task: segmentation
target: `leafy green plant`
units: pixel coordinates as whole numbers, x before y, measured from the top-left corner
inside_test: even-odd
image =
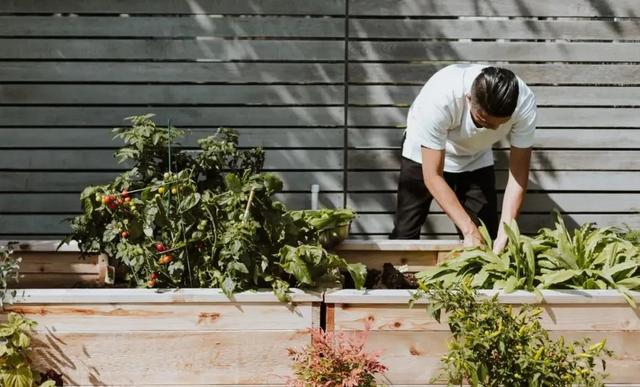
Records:
[[[325,332],[321,328],[315,329],[310,329],[312,343],[301,350],[289,349],[289,356],[293,362],[294,377],[289,380],[287,385],[291,387],[323,386],[330,387],[373,387],[377,385],[375,381],[376,375],[383,375],[387,369],[379,360],[379,353],[367,353],[364,349],[368,333],[368,326],[364,332],[348,336],[344,333]]]
[[[519,289],[535,290],[537,269],[536,254],[544,249],[536,240],[520,234],[517,224],[513,222],[510,226],[504,226],[509,239],[508,243],[502,253],[497,254],[492,251],[492,241],[484,224],[479,228],[484,239],[485,245],[477,248],[470,248],[459,251],[452,252],[451,257],[440,265],[427,271],[417,274],[417,279],[426,286],[436,285],[448,287],[466,277],[471,278],[472,287],[488,289],[503,289],[508,292]]]
[[[5,301],[10,300],[16,295],[16,290],[11,290],[8,294],[8,287],[10,283],[14,283],[18,281],[18,277],[21,258],[14,256],[12,246],[0,246],[0,308],[2,308]]]
[[[539,233],[537,238],[541,244],[548,247],[539,254],[538,264],[540,268],[539,286],[543,288],[602,289],[612,288],[617,289],[625,296],[630,303],[635,304],[628,290],[640,289],[640,250],[630,242],[620,237],[614,228],[596,228],[590,224],[586,224],[577,229],[572,233],[568,231],[560,215],[556,215],[555,229],[542,229]]]
[[[132,118],[132,128],[116,129],[116,134],[126,145],[116,153],[117,159],[133,167],[106,185],[87,187],[81,194],[83,214],[71,220],[72,233],[65,241],[77,240],[82,252],[104,252],[125,266],[127,273],[125,279],[130,285],[144,287],[219,287],[228,295],[239,291],[269,287],[284,301],[289,286],[310,287],[343,281],[341,271],[350,273],[356,284],[363,285],[366,271],[363,265],[350,265],[338,257],[328,253],[320,246],[318,233],[299,212],[290,211],[272,196],[283,187],[282,181],[273,174],[260,172],[264,162],[264,152],[260,149],[239,150],[237,134],[230,129],[221,129],[214,135],[198,141],[199,151],[183,150],[171,143],[181,137],[182,131],[157,127],[148,115]]]
[[[28,355],[31,342],[30,334],[36,323],[21,316],[15,313],[9,313],[7,322],[0,325],[0,384],[4,387],[54,387],[61,384],[47,378],[32,368]]]
[[[299,211],[302,217],[318,234],[319,241],[325,248],[331,248],[347,238],[350,224],[356,215],[351,209],[322,209],[320,210],[307,210]]]
[[[599,358],[602,368],[606,369],[605,357],[611,356],[612,352],[606,349],[604,341],[591,345],[588,338],[567,345],[562,338],[554,341],[540,323],[541,310],[525,304],[518,312],[498,302],[497,296],[479,301],[467,280],[467,283],[455,284],[448,288],[441,287],[421,288],[414,297],[419,298],[426,295],[429,299],[428,312],[440,322],[443,311],[447,316],[447,321],[453,336],[449,343],[449,350],[442,358],[443,366],[442,377],[446,378],[450,386],[468,383],[472,386],[548,387],[573,386],[602,386],[606,375],[596,369],[596,362]]]
[[[540,296],[540,289],[618,289],[632,306],[636,304],[628,291],[640,289],[640,248],[621,237],[615,228],[597,228],[590,224],[586,224],[570,233],[561,216],[555,213],[555,227],[541,229],[535,237],[521,235],[516,224],[512,223],[511,227],[504,225],[509,238],[508,245],[501,254],[492,253],[491,242],[485,228],[480,227],[485,238],[485,246],[454,252],[451,258],[434,269],[418,274],[419,280],[426,286],[434,285],[447,287],[463,278],[471,278],[471,285],[476,288],[502,289],[508,292],[518,289],[523,289],[535,292]]]

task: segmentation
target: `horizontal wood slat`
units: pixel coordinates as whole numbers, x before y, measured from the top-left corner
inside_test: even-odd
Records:
[[[119,174],[115,172],[7,172],[0,171],[0,192],[80,192],[85,186],[107,184]],[[299,191],[310,192],[311,184],[319,184],[322,191],[342,191],[343,183],[342,171],[318,171],[314,173],[300,172],[277,172],[276,174],[284,180],[284,191]]]
[[[528,39],[532,40],[549,39],[567,39],[571,40],[584,39],[604,40],[609,39],[636,39],[640,30],[636,21],[580,20],[501,20],[489,19],[479,20],[457,19],[383,19],[351,19],[349,30],[351,37],[362,39],[372,38],[379,39],[422,39],[437,38],[456,39],[469,38],[492,39]]]
[[[559,108],[543,107],[538,109],[537,127],[575,127],[579,128],[598,127],[640,127],[640,123],[637,118],[637,108],[588,108],[584,107],[576,108]],[[406,123],[406,115],[409,108],[387,107],[351,107],[349,113],[349,126],[387,126],[404,127]]]
[[[216,0],[215,2],[201,1],[196,2],[167,0],[134,0],[105,2],[101,0],[5,0],[0,6],[0,13],[54,13],[125,14],[255,14],[259,15],[270,14],[290,14],[313,15],[343,14],[344,10],[344,0],[324,0],[320,2],[313,0],[251,0],[239,2],[234,0]]]
[[[546,128],[537,128],[535,134],[535,142],[534,147],[538,148],[589,149],[625,149],[640,148],[640,131],[636,129],[616,129],[608,128],[586,129]],[[399,149],[401,144],[403,129],[357,128],[350,128],[348,134],[349,146],[357,149],[380,148],[394,148]],[[503,141],[496,147],[508,147],[508,141]]]
[[[269,63],[233,62],[229,63],[195,62],[182,63],[178,62],[121,62],[107,60],[98,62],[60,62],[44,61],[40,62],[8,61],[0,61],[0,81],[7,82],[128,82],[170,82],[177,83],[197,82],[246,83],[250,82],[269,83],[285,82],[292,83],[341,83],[344,78],[344,65],[340,63]]]
[[[540,213],[548,213],[554,208],[570,213],[575,212],[602,213],[611,212],[637,214],[640,210],[640,193],[578,193],[550,192],[548,193],[530,193],[526,194],[522,210],[523,213],[535,212]],[[347,206],[359,212],[396,212],[396,192],[392,193],[349,193],[347,199]],[[443,212],[434,200],[429,211],[433,212]],[[504,196],[499,193],[498,198],[500,204]]]
[[[640,87],[629,87],[565,86],[533,86],[531,88],[536,97],[537,106],[552,106],[556,105],[573,106],[639,106],[638,96],[640,92]],[[353,85],[349,87],[349,103],[355,105],[409,105],[414,101],[423,86],[367,85],[369,86]]]
[[[276,331],[281,330],[285,325],[289,329],[302,331],[309,328],[308,323],[313,320],[313,308],[311,304],[296,305],[294,309],[287,309],[286,304],[256,303],[240,307],[236,304],[211,304],[204,303],[194,304],[186,303],[172,305],[170,311],[165,305],[143,304],[114,304],[51,305],[46,307],[46,313],[42,313],[43,305],[9,305],[7,310],[31,316],[38,324],[34,331],[42,334],[46,333],[47,328],[59,333],[80,332],[127,332],[132,330],[145,331],[174,331],[215,332],[236,331],[247,326],[249,321],[260,321],[260,329],[253,330]]]
[[[344,59],[344,43],[339,41],[303,41],[291,40],[285,41],[229,40],[211,39],[189,40],[115,39],[19,39],[1,38],[0,43],[0,59],[54,59],[65,60],[74,59],[169,60],[191,60],[202,59],[220,61],[243,60],[291,60],[312,61],[316,60],[335,61]]]
[[[637,17],[635,10],[635,0],[601,0],[597,1],[585,0],[569,0],[558,2],[551,0],[545,0],[533,2],[523,2],[519,0],[496,0],[489,2],[472,2],[464,0],[437,0],[425,2],[420,0],[351,0],[350,7],[350,15],[401,16],[562,16],[585,17]]]
[[[627,225],[632,228],[640,228],[640,218],[637,214],[629,215],[587,214],[568,214],[564,218],[568,227],[573,228],[588,222],[594,223],[599,227]],[[361,214],[354,222],[351,229],[355,233],[361,233],[390,234],[393,228],[393,222],[394,218],[393,214]],[[525,233],[536,233],[540,227],[553,227],[553,218],[547,214],[522,214],[518,220],[518,224],[521,231]],[[422,232],[429,234],[452,234],[456,233],[456,228],[449,218],[443,214],[433,214],[428,217]]]
[[[26,229],[35,234],[67,234],[70,230],[64,220],[73,214],[63,215],[56,214],[44,215],[26,215],[4,214],[0,216],[0,234],[17,235],[22,233]],[[576,214],[570,213],[565,215],[565,219],[570,228],[586,223],[593,222],[600,226],[627,226],[633,228],[640,228],[640,216],[637,216],[637,206],[634,211],[624,214],[610,214],[602,213]],[[384,234],[389,234],[393,226],[393,213],[383,213],[379,214],[361,213],[352,226],[351,232],[357,234],[365,233]],[[520,228],[525,232],[532,233],[542,227],[552,226],[552,218],[548,213],[554,206],[561,207],[552,199],[537,199],[549,206],[541,209],[542,214],[532,214],[524,212],[519,219]],[[426,233],[455,234],[455,228],[447,216],[441,213],[436,213],[429,216],[427,226],[422,230]],[[393,211],[395,203],[393,199],[387,201],[386,205],[380,203],[381,197],[376,195],[377,206],[384,205],[381,209],[387,211]],[[604,212],[609,208],[605,203],[599,207]],[[348,204],[354,204],[352,199]],[[355,204],[355,208],[361,208]]]
[[[640,164],[637,151],[614,151],[608,150],[604,151],[590,150],[553,150],[549,151],[541,150],[533,150],[531,159],[530,170],[543,170],[547,171],[556,170],[640,170]],[[348,150],[348,166],[350,170],[395,170],[400,168],[401,150],[375,150],[367,149],[365,150]],[[495,165],[496,170],[509,170],[509,151],[498,150],[494,151]]]
[[[81,212],[81,205],[78,193],[0,193],[0,220],[3,214],[19,213],[26,214],[67,213],[72,214]],[[297,209],[311,208],[311,193],[280,193],[275,195],[275,198],[285,203],[288,208]],[[323,207],[332,208],[337,208],[342,207],[343,201],[343,193],[319,193],[319,205]]]
[[[0,36],[33,37],[47,36],[52,37],[139,37],[162,38],[217,37],[239,38],[244,37],[307,37],[344,38],[344,21],[340,18],[263,17],[226,17],[199,15],[188,17],[165,17],[161,16],[113,17],[19,16],[0,16]]]
[[[130,116],[151,113],[157,114],[154,120],[160,124],[166,124],[170,119],[174,126],[180,127],[199,126],[223,126],[228,127],[247,126],[337,126],[343,123],[343,107],[181,107],[170,108],[166,107],[82,107],[0,107],[0,126],[117,126],[130,125],[123,119]]]
[[[131,163],[118,164],[114,157],[114,150],[86,150],[73,149],[69,150],[2,150],[3,156],[0,160],[0,169],[23,170],[91,170],[95,171],[120,169],[125,170],[131,168]],[[312,150],[290,149],[288,150],[266,150],[264,170],[337,170],[343,168],[343,150]]]
[[[533,63],[521,64],[511,63],[507,64],[499,63],[513,71],[529,84],[556,84],[560,85],[573,84],[627,84],[640,85],[640,69],[637,65],[627,64],[578,64],[556,63]],[[349,63],[349,82],[364,83],[410,83],[422,86],[434,73],[452,63],[446,63]],[[501,58],[491,58],[491,60],[498,60]],[[604,55],[601,59],[605,59]]]
[[[537,61],[602,62],[604,57],[609,62],[633,62],[640,61],[640,43],[619,43],[553,42],[457,42],[360,42],[354,41],[349,44],[349,58],[354,61],[418,61],[422,60],[441,61],[486,61],[490,60],[515,61]]]
[[[144,331],[87,333],[48,333],[36,338],[33,343],[34,366],[44,369],[63,369],[71,385],[83,384],[118,385],[137,385],[136,381],[154,384],[176,383],[185,384],[200,384],[215,381],[221,384],[248,384],[255,385],[277,383],[290,374],[286,347],[302,348],[309,340],[305,331],[281,331],[253,332],[242,331],[228,332],[148,332]]]
[[[632,171],[618,171],[614,172],[596,171],[533,171],[529,177],[529,190],[570,191],[640,191],[640,172]],[[348,183],[349,181],[348,191],[397,191],[398,172],[380,171],[378,172],[349,172]],[[507,171],[496,171],[497,189],[504,189],[507,181]]]
[[[96,148],[104,148],[113,149],[122,145],[122,141],[113,138],[112,128],[0,128],[0,134],[3,138],[0,148],[19,148],[23,149],[36,148],[63,148],[67,149]],[[267,148],[337,148],[343,146],[343,129],[325,128],[242,128],[238,130],[240,147],[252,147],[261,146]],[[198,147],[197,140],[216,134],[217,128],[200,128],[188,130],[180,141],[181,145],[187,147]]]
[[[216,104],[265,105],[340,105],[343,101],[343,85],[311,85],[307,86],[291,85],[133,85],[129,84],[115,85],[47,85],[29,84],[27,85],[0,85],[0,104],[35,104],[122,105],[212,105]]]

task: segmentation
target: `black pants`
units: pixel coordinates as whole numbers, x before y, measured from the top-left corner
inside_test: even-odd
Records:
[[[397,207],[393,229],[390,239],[419,239],[421,229],[426,219],[433,197],[426,187],[423,180],[422,165],[406,158],[401,157],[401,169],[398,188]],[[497,203],[494,167],[489,166],[474,171],[455,173],[444,172],[444,179],[454,192],[462,205],[476,225],[480,225],[480,219],[486,225],[492,238],[495,240],[498,228]],[[459,228],[457,233],[461,235]]]

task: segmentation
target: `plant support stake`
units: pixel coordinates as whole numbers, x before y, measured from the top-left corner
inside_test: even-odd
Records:
[[[249,216],[249,213],[250,207],[254,197],[254,192],[255,188],[252,188],[250,192],[249,198],[247,203],[243,217],[243,223],[247,223],[246,222]]]

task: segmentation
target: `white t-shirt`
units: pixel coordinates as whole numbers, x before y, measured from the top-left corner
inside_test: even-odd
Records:
[[[534,94],[522,80],[518,77],[519,94],[516,108],[510,120],[495,129],[477,128],[472,120],[465,95],[470,93],[472,83],[486,65],[470,64],[454,64],[446,67],[434,74],[423,87],[410,108],[407,120],[406,138],[401,156],[422,164],[421,147],[445,151],[445,161],[444,170],[448,172],[459,172],[470,171],[493,165],[492,145],[508,136],[512,146],[520,148],[533,147],[536,118],[536,103]]]

